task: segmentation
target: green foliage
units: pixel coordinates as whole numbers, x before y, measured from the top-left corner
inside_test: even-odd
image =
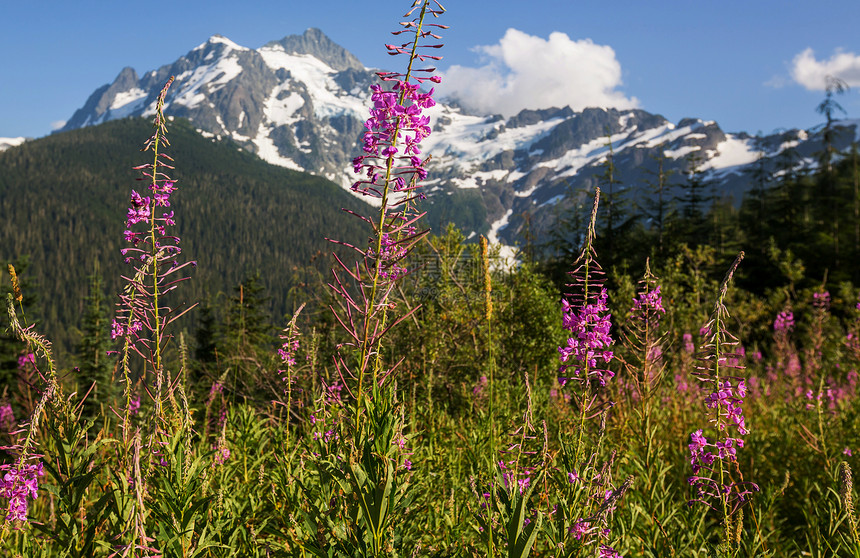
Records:
[[[0,261],[6,263],[30,256],[29,270],[21,270],[24,280],[39,279],[39,288],[28,287],[29,294],[52,293],[43,306],[27,305],[62,353],[73,349],[77,340],[71,332],[84,312],[83,302],[93,261],[100,267],[105,292],[118,293],[122,284],[121,275],[130,273],[120,256],[124,214],[135,177],[132,167],[140,163],[139,142],[151,134],[151,123],[143,119],[126,119],[48,136],[0,153],[0,234],[5,240],[0,250]],[[233,289],[249,272],[256,271],[273,294],[268,310],[274,317],[291,313],[297,305],[288,293],[297,286],[294,273],[310,266],[325,270],[327,260],[316,255],[333,251],[324,236],[337,229],[341,240],[361,244],[361,221],[344,217],[341,207],[361,212],[365,204],[324,179],[270,165],[228,142],[214,142],[199,135],[188,121],[176,120],[170,127],[171,155],[180,162],[174,174],[179,189],[173,208],[178,216],[176,231],[182,239],[183,251],[198,262],[198,268],[183,288],[190,303]]]

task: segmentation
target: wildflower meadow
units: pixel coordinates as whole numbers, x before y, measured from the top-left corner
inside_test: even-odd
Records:
[[[806,264],[789,245],[738,233],[709,236],[721,207],[708,214],[668,215],[642,234],[641,249],[621,259],[621,241],[603,226],[607,210],[621,223],[611,157],[602,183],[587,194],[588,204],[553,258],[542,258],[529,243],[508,260],[484,237],[467,238],[454,227],[429,231],[423,211],[433,155],[420,146],[433,132],[434,87],[442,81],[433,65],[444,53],[445,10],[436,0],[416,0],[385,46],[397,71],[379,72],[355,167],[354,193],[369,201],[369,212],[344,211],[342,218],[363,226],[363,244],[326,230],[330,243],[329,271],[306,288],[287,316],[271,325],[261,314],[262,288],[254,281],[242,283],[223,315],[183,294],[199,267],[177,234],[177,222],[197,218],[182,210],[182,159],[174,160],[164,102],[174,78],[165,83],[136,169],[141,180],[128,186],[127,207],[116,207],[124,286],[103,310],[97,273],[85,302],[78,360],[59,362],[28,303],[30,285],[9,265],[6,303],[17,365],[0,391],[1,555],[13,557],[512,557],[717,557],[860,556],[853,472],[860,458],[858,371],[860,364],[860,302],[849,241],[843,244],[839,268]],[[857,170],[834,162],[791,185],[842,184],[832,192],[856,190]],[[777,205],[782,189],[752,201]],[[756,213],[751,201],[739,211]]]

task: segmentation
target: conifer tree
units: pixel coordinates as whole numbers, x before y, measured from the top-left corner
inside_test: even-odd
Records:
[[[85,311],[81,330],[82,336],[78,347],[80,375],[78,379],[84,392],[94,386],[84,403],[83,416],[92,418],[100,414],[100,405],[109,403],[116,392],[112,376],[112,366],[107,356],[107,352],[110,347],[108,311],[104,294],[102,278],[97,259],[93,267],[93,271],[89,278],[89,285]]]
[[[604,194],[605,206],[605,224],[603,234],[598,236],[602,253],[609,255],[605,257],[610,266],[622,261],[630,249],[629,234],[638,219],[629,210],[624,190],[620,187],[623,183],[618,177],[617,168],[614,161],[615,155],[611,135],[608,128],[605,133],[607,154],[603,164],[604,171],[600,178],[601,190]]]
[[[687,157],[686,181],[683,185],[683,195],[675,199],[681,204],[681,239],[689,245],[694,246],[701,244],[702,236],[705,232],[704,205],[713,198],[706,193],[711,184],[705,178],[704,159],[700,151],[696,150],[690,153]]]
[[[226,310],[224,323],[219,336],[218,354],[224,356],[223,363],[233,371],[233,388],[246,397],[255,395],[263,374],[271,362],[275,338],[270,310],[271,298],[267,295],[259,271],[249,275],[234,289],[235,293],[229,300]]]
[[[654,197],[649,199],[646,203],[648,207],[648,216],[652,221],[657,229],[658,239],[658,252],[662,255],[664,244],[664,235],[665,221],[667,216],[666,197],[669,179],[676,171],[672,169],[667,169],[665,163],[667,158],[665,154],[664,146],[662,143],[658,148],[659,154],[651,157],[657,164],[657,170],[646,169],[645,172],[654,178],[645,181],[650,188]]]
[[[820,177],[824,197],[825,207],[829,210],[830,218],[824,220],[830,222],[831,227],[834,267],[839,267],[840,254],[839,239],[839,208],[840,202],[833,170],[833,161],[835,153],[834,144],[837,132],[834,126],[835,119],[834,115],[839,112],[845,113],[845,109],[834,99],[835,95],[841,95],[848,90],[847,84],[840,79],[833,76],[826,76],[825,97],[815,110],[826,118],[822,134],[823,148],[819,155],[821,172]]]
[[[604,164],[604,171],[602,177],[603,192],[605,192],[606,218],[606,223],[604,236],[608,249],[612,254],[616,232],[615,228],[617,216],[616,191],[615,186],[621,184],[616,175],[616,168],[614,162],[614,151],[610,131],[606,130],[606,147],[608,151]]]

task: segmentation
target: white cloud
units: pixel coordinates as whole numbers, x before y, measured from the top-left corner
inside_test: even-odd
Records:
[[[59,121],[55,121],[51,122],[51,129],[55,131],[60,129],[64,127],[68,121],[64,120],[57,120]]]
[[[812,49],[808,48],[793,58],[791,73],[793,79],[808,90],[824,90],[827,76],[831,76],[842,80],[850,87],[860,87],[860,55],[849,52],[838,50],[827,60],[817,60]]]
[[[500,113],[508,117],[526,108],[533,109],[570,106],[574,110],[595,107],[631,108],[640,106],[636,98],[629,98],[616,89],[622,84],[621,67],[611,46],[595,45],[590,39],[574,41],[566,33],[554,32],[546,39],[509,28],[498,44],[475,48],[486,56],[486,63],[479,67],[452,66],[445,72],[440,93],[453,97],[467,108],[483,113]]]

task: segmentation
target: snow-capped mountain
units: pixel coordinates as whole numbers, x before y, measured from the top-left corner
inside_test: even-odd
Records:
[[[810,165],[821,145],[817,133],[794,130],[763,137],[724,133],[715,122],[687,118],[675,124],[647,111],[591,108],[577,113],[568,108],[523,111],[514,117],[472,115],[443,100],[430,112],[434,132],[421,147],[433,157],[428,185],[428,204],[432,224],[440,225],[453,221],[467,233],[488,233],[492,240],[515,243],[527,213],[535,234],[545,230],[580,196],[598,186],[611,141],[617,178],[634,199],[645,196],[645,171],[655,169],[654,156],[666,156],[665,170],[682,174],[689,169],[688,155],[697,152],[717,194],[738,200],[751,183],[744,171],[762,158],[770,171],[792,150],[795,165]],[[256,49],[245,48],[218,34],[172,63],[140,76],[131,68],[124,68],[113,83],[97,89],[62,129],[68,130],[129,116],[148,116],[154,113],[156,95],[171,74],[177,78],[167,98],[166,113],[191,120],[202,133],[219,140],[227,138],[271,163],[324,176],[346,188],[355,180],[351,162],[360,151],[374,72],[315,28],[300,36],[289,36]],[[849,133],[837,135],[839,149],[858,138],[858,122],[843,122]]]

